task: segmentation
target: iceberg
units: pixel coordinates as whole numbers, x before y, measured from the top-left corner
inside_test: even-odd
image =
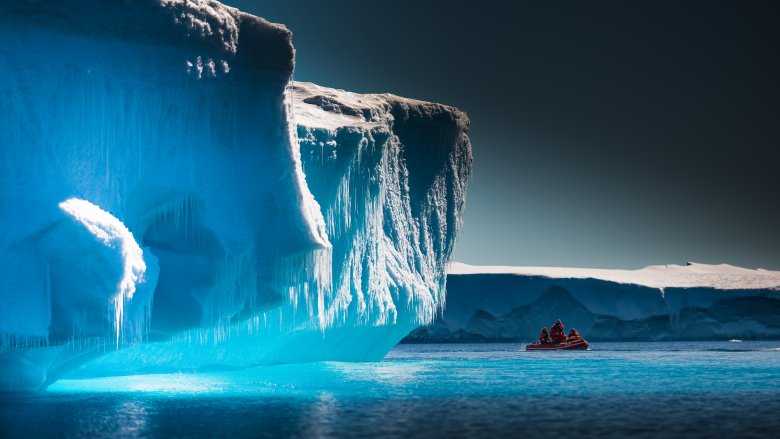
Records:
[[[444,305],[445,271],[460,227],[472,159],[467,116],[456,108],[383,94],[362,95],[291,81],[295,54],[288,29],[211,0],[150,0],[124,1],[0,1],[0,65],[5,73],[0,79],[0,338],[0,390],[43,389],[66,374],[103,375],[248,366],[302,361],[379,359],[414,327],[431,322]]]
[[[550,267],[475,266],[459,263],[451,263],[447,280],[447,308],[433,324],[419,328],[405,338],[405,342],[535,341],[542,326],[548,326],[560,318],[565,324],[574,326],[590,341],[727,340],[732,339],[777,339],[780,335],[780,272],[760,269],[754,270],[724,264],[716,265],[699,264],[650,266],[637,270],[620,270]]]

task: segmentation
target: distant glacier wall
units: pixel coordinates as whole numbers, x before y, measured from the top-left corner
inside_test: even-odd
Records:
[[[561,319],[568,328],[576,327],[589,341],[727,340],[732,339],[780,339],[780,272],[746,269],[724,265],[691,264],[687,266],[658,266],[637,270],[592,270],[586,269],[460,266],[449,275],[447,281],[447,307],[442,316],[431,325],[418,328],[406,338],[405,342],[459,342],[508,341],[531,342],[537,339],[541,328]]]
[[[210,0],[146,0],[123,2],[1,0],[0,9],[0,151],[0,390],[41,388],[86,362],[80,373],[89,375],[252,365],[294,361],[378,359],[417,324],[429,323],[444,301],[445,268],[457,236],[471,164],[467,116],[454,108],[384,95],[369,95],[365,105],[358,96],[311,86],[303,101],[305,86],[290,84],[295,58],[289,30]]]

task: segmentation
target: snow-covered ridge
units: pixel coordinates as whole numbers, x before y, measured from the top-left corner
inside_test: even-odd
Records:
[[[448,273],[456,275],[485,274],[511,274],[521,276],[538,276],[556,279],[566,278],[575,279],[595,279],[619,283],[645,286],[655,288],[683,288],[706,287],[725,290],[732,289],[765,289],[780,288],[780,271],[772,271],[761,269],[748,269],[725,264],[714,265],[695,263],[684,265],[656,265],[634,270],[551,267],[487,266],[479,266],[453,262],[448,266]]]

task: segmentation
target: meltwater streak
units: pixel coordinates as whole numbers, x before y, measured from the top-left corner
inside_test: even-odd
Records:
[[[687,343],[596,343],[590,352],[524,352],[521,344],[440,345],[400,345],[381,362],[365,363],[330,362],[262,367],[239,371],[61,380],[44,393],[0,396],[0,432],[9,437],[47,434],[136,437],[169,435],[190,436],[245,435],[276,437],[543,437],[575,434],[579,437],[665,437],[760,436],[779,428],[780,355],[780,342],[747,342],[737,344],[725,342]]]

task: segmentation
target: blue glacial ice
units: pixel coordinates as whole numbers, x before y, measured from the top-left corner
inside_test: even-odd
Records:
[[[377,360],[414,327],[430,322],[443,306],[446,266],[458,233],[472,159],[467,116],[454,108],[387,95],[361,95],[291,81],[295,59],[289,30],[210,0],[146,0],[123,2],[1,0],[0,13],[0,157],[0,390],[41,389],[76,369],[80,375],[104,375],[323,360]]]

